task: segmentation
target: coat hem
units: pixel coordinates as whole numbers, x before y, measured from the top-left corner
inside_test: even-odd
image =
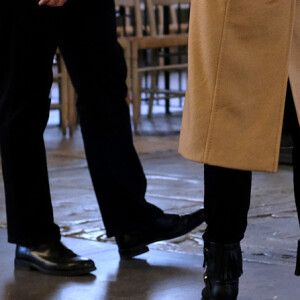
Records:
[[[273,164],[272,167],[255,167],[251,168],[240,166],[233,166],[232,164],[224,162],[218,163],[220,162],[215,162],[204,159],[202,159],[194,155],[178,150],[179,153],[182,157],[191,161],[203,164],[225,168],[239,170],[248,171],[259,172],[272,173],[276,173],[278,170],[278,165],[273,167]]]

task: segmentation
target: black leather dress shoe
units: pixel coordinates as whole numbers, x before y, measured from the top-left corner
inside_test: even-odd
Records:
[[[95,265],[93,261],[87,258],[81,257],[76,254],[69,249],[64,246],[60,241],[55,241],[57,242],[52,242],[43,244],[35,247],[26,247],[17,245],[16,249],[15,264],[15,269],[30,269],[37,270],[43,273],[54,275],[71,276],[88,274],[96,269]]]
[[[187,233],[203,223],[205,219],[204,213],[204,209],[201,209],[191,214],[181,216],[172,214],[164,214],[161,216],[155,218],[147,228],[139,229],[135,231],[116,236],[116,241],[119,248],[120,257],[123,259],[129,259],[133,257],[149,251],[147,245],[158,241],[172,239],[178,237]]]

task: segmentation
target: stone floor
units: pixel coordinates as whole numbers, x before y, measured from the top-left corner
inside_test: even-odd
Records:
[[[180,238],[151,245],[151,251],[131,261],[120,262],[114,240],[106,237],[89,176],[79,129],[72,139],[64,138],[56,127],[50,127],[46,130],[45,137],[48,156],[49,172],[55,217],[56,221],[61,227],[64,242],[78,252],[95,260],[98,269],[89,276],[72,278],[47,276],[34,272],[13,270],[14,246],[6,242],[6,225],[3,182],[0,183],[0,262],[0,300],[32,300],[119,299],[200,299],[202,284],[202,235],[205,225]],[[299,278],[293,276],[299,230],[293,197],[292,178],[292,168],[287,165],[281,165],[278,174],[253,173],[252,205],[249,214],[249,224],[245,238],[242,244],[244,259],[244,275],[241,279],[240,300],[274,299],[283,300],[299,300],[300,289]],[[147,200],[169,212],[186,213],[203,206],[203,165],[183,159],[177,152],[180,116],[146,121],[141,129],[142,134],[133,138],[144,167],[148,182]]]

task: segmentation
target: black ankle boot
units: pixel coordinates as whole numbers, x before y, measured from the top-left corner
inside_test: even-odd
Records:
[[[206,266],[206,270],[204,276],[205,287],[202,291],[202,300],[236,300],[238,295],[239,283],[239,278],[243,272],[242,267],[242,257],[240,245],[239,243],[223,245],[211,242],[207,242],[204,248],[204,266]]]

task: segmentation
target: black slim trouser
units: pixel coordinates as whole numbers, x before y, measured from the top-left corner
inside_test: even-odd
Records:
[[[115,8],[113,0],[101,1],[89,1],[69,0],[63,8],[38,7],[37,0],[18,1],[6,1],[0,11],[0,142],[6,199],[8,232],[9,242],[27,245],[33,245],[60,238],[59,227],[54,223],[50,196],[43,134],[48,118],[50,101],[49,94],[52,82],[52,63],[56,48],[60,48],[78,96],[77,106],[88,165],[108,236],[114,235],[143,225],[152,216],[163,212],[145,201],[146,181],[143,170],[133,145],[130,122],[129,110],[125,100],[127,89],[125,82],[126,78],[126,67],[122,50],[117,42],[115,19]]]
[[[222,244],[228,244],[237,242],[242,240],[247,226],[247,216],[250,204],[251,186],[252,172],[218,167],[208,165],[204,165],[204,172],[205,191],[204,200],[205,212],[207,227],[204,236],[204,241],[211,241]],[[300,203],[300,129],[290,87],[288,84],[285,110],[284,123],[285,131],[292,135],[293,143],[293,161],[294,183],[294,190],[296,203]]]

